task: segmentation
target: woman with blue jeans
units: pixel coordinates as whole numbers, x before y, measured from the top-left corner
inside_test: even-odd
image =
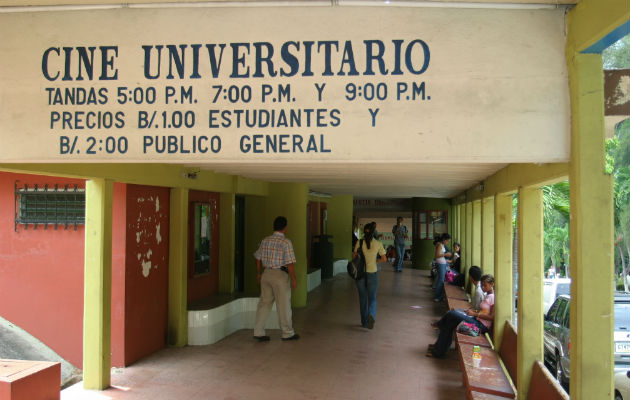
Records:
[[[444,282],[448,261],[447,263],[446,257],[450,258],[452,254],[450,252],[446,252],[446,246],[452,237],[447,233],[443,233],[440,239],[436,246],[435,257],[435,261],[437,265],[437,272],[435,285],[434,302],[441,302],[444,298],[443,293]]]
[[[374,238],[375,225],[371,223],[364,226],[364,239],[358,242],[355,246],[353,254],[353,259],[357,253],[360,245],[365,258],[366,264],[366,273],[363,278],[356,281],[355,280],[359,296],[361,323],[362,327],[372,329],[375,322],[377,301],[376,300],[376,294],[378,286],[378,279],[377,256],[380,256],[378,262],[387,262],[386,252],[381,242]]]

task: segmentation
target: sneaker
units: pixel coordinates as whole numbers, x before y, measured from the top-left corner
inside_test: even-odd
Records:
[[[283,341],[286,341],[297,340],[301,337],[297,334],[294,334],[293,336],[285,338],[282,338]]]
[[[263,342],[270,341],[270,337],[265,335],[266,336],[254,336],[253,338],[259,342]]]
[[[375,321],[371,314],[370,316],[369,314],[368,319],[368,329],[373,329]]]

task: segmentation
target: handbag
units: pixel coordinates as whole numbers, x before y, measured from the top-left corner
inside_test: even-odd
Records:
[[[362,250],[362,246],[363,240],[361,240],[359,244],[359,248],[358,249],[357,254],[352,260],[348,262],[347,267],[347,271],[351,278],[355,280],[360,280],[365,276],[366,270],[366,264],[365,257]]]
[[[479,327],[473,324],[466,322],[461,322],[457,328],[457,332],[471,336],[475,337],[480,335],[480,331]]]

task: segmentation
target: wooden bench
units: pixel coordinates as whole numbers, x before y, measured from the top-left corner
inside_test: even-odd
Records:
[[[457,336],[461,368],[464,376],[464,384],[467,390],[467,399],[493,399],[487,395],[497,396],[501,398],[515,398],[515,386],[517,366],[516,360],[517,350],[517,335],[513,325],[506,321],[503,331],[503,338],[500,349],[496,352],[490,347],[484,346],[482,337],[465,337],[461,333]],[[475,368],[472,362],[472,350],[474,345],[479,345],[482,358],[481,365]]]
[[[463,343],[459,344],[460,363],[464,378],[464,384],[467,390],[467,399],[476,399],[475,392],[493,395],[505,398],[515,398],[515,393],[509,379],[506,375],[500,362],[497,354],[493,349],[486,347],[479,347],[482,359],[479,367],[475,367],[472,360],[473,344]]]
[[[475,337],[457,332],[456,335],[456,340],[458,344],[463,343],[482,346],[487,347],[493,349],[493,345],[486,334]]]
[[[33,361],[0,359],[0,400],[58,400],[60,397],[60,392],[61,370],[60,363],[56,362]]]
[[[472,308],[472,304],[467,300],[464,300],[447,297],[447,300],[448,306],[450,310],[457,309],[461,309],[466,310]]]
[[[547,369],[541,361],[536,361],[532,368],[532,373],[527,396],[528,400],[569,400],[570,398],[559,383]]]
[[[461,287],[453,285],[445,284],[444,286],[444,290],[447,298],[451,298],[455,299],[464,300],[468,301],[468,297],[464,289]]]

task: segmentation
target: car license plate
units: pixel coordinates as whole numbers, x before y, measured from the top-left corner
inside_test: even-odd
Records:
[[[615,345],[615,352],[618,353],[630,353],[630,342],[616,342]]]

